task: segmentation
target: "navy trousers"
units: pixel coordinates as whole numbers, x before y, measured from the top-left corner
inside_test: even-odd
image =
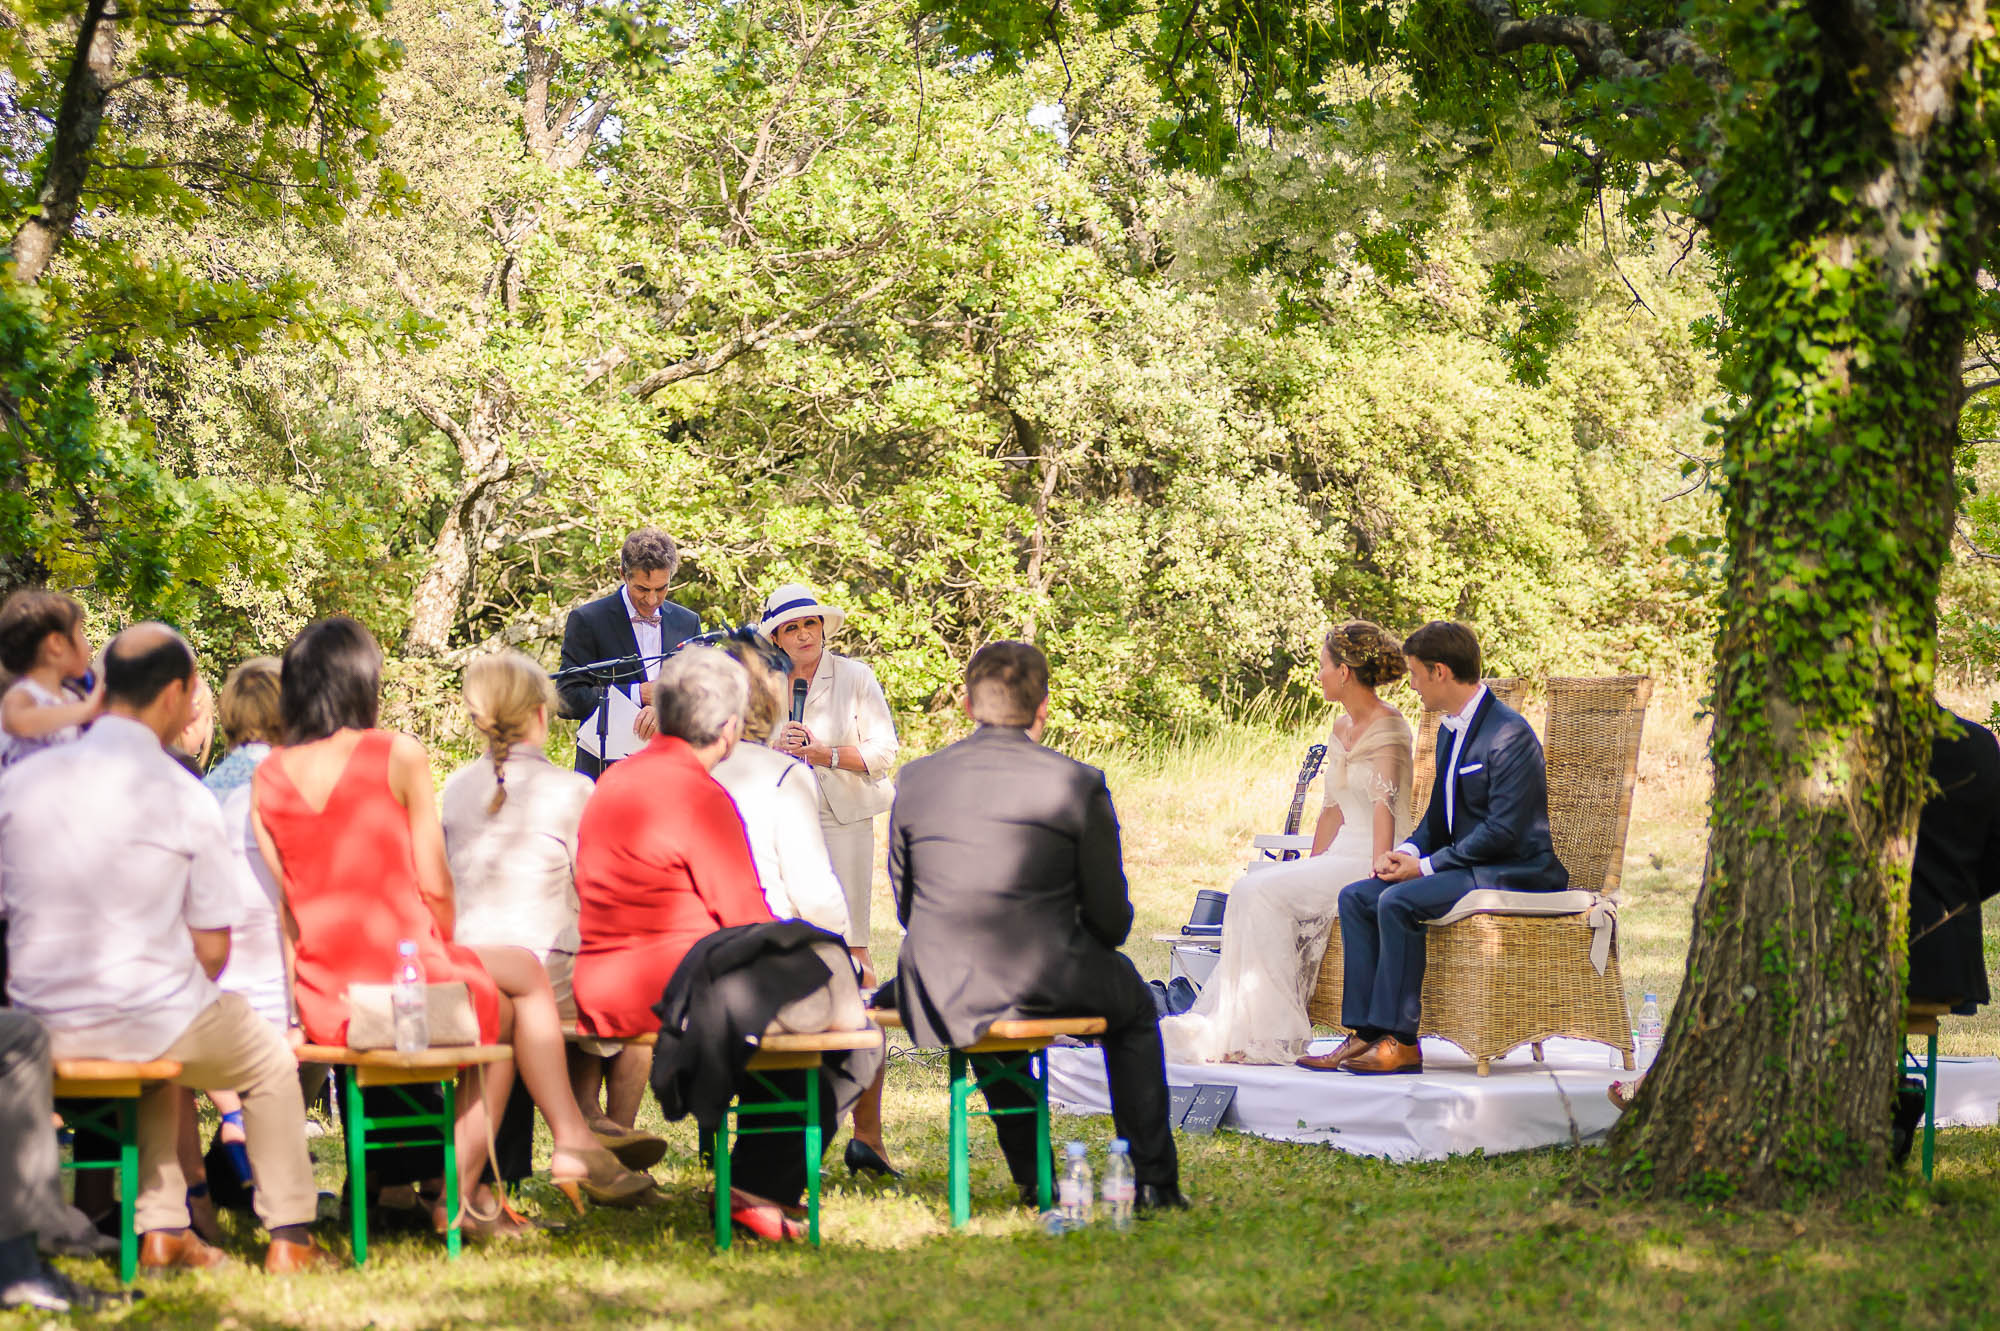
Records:
[[[1457,868],[1391,885],[1376,877],[1346,886],[1337,898],[1343,952],[1343,1024],[1351,1028],[1385,1031],[1408,1043],[1416,1042],[1421,1016],[1421,996],[1426,960],[1422,920],[1440,917],[1475,886],[1470,872]]]

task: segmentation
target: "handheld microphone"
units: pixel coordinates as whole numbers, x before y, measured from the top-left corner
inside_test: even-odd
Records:
[[[790,713],[789,719],[793,722],[802,722],[804,713],[808,688],[808,682],[804,680],[795,680],[792,685]]]

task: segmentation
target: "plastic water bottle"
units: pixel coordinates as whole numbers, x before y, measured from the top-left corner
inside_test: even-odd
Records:
[[[1649,1069],[1655,1060],[1662,1044],[1664,1028],[1657,996],[1651,992],[1644,994],[1644,1000],[1638,1015],[1635,1039],[1637,1068],[1641,1071]]]
[[[429,1042],[425,974],[417,953],[417,943],[406,938],[400,942],[392,995],[395,1047],[398,1052],[413,1052],[427,1049]]]
[[[1109,1147],[1102,1185],[1102,1196],[1105,1220],[1114,1231],[1127,1232],[1132,1228],[1136,1188],[1136,1184],[1129,1153],[1129,1144],[1124,1138],[1113,1138]]]
[[[1079,1229],[1091,1223],[1094,1198],[1093,1178],[1084,1143],[1073,1141],[1067,1144],[1067,1161],[1058,1189],[1058,1206],[1066,1229]]]

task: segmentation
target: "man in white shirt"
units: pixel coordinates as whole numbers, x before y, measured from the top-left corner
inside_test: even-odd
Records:
[[[238,995],[221,993],[212,980],[227,962],[230,929],[238,911],[228,837],[215,801],[162,747],[187,726],[197,684],[194,658],[185,641],[165,624],[140,624],[116,636],[106,653],[105,711],[82,738],[8,770],[0,779],[0,916],[8,925],[8,995],[14,1006],[42,1020],[55,1057],[178,1061],[181,1086],[240,1093],[260,1215],[272,1236],[265,1267],[276,1274],[311,1268],[331,1260],[309,1236],[317,1199],[294,1060],[285,1040]],[[189,1230],[185,1181],[177,1159],[180,1090],[157,1084],[141,1097],[138,1113],[140,1265],[145,1268],[210,1267],[228,1259]]]
[[[1333,1053],[1299,1059],[1300,1066],[1368,1075],[1422,1072],[1419,1036],[1425,957],[1424,921],[1440,917],[1471,890],[1560,891],[1568,886],[1568,873],[1554,854],[1548,826],[1546,773],[1540,741],[1526,721],[1482,685],[1480,645],[1469,626],[1433,620],[1403,642],[1411,683],[1427,707],[1445,713],[1439,732],[1436,772],[1429,808],[1409,840],[1379,858],[1373,878],[1344,887],[1338,900],[1343,964],[1343,1023],[1354,1032]]]

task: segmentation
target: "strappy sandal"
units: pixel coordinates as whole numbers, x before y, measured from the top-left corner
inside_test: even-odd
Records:
[[[599,1205],[633,1208],[654,1204],[657,1196],[656,1183],[650,1175],[625,1168],[612,1152],[602,1147],[583,1149],[557,1148],[551,1162],[551,1180],[579,1216],[586,1214],[585,1197]],[[558,1162],[565,1158],[584,1165],[583,1173],[558,1173]]]
[[[470,1241],[527,1238],[538,1233],[537,1226],[512,1208],[505,1198],[496,1192],[494,1211],[489,1215],[481,1215],[469,1198],[461,1198],[460,1214],[454,1219],[448,1219],[444,1213],[443,1203],[439,1202],[434,1213],[434,1226],[441,1235],[455,1224],[463,1239]]]
[[[592,1124],[592,1133],[600,1145],[609,1151],[627,1169],[643,1171],[658,1163],[667,1153],[667,1142],[662,1138],[649,1132],[623,1127],[608,1119]]]

